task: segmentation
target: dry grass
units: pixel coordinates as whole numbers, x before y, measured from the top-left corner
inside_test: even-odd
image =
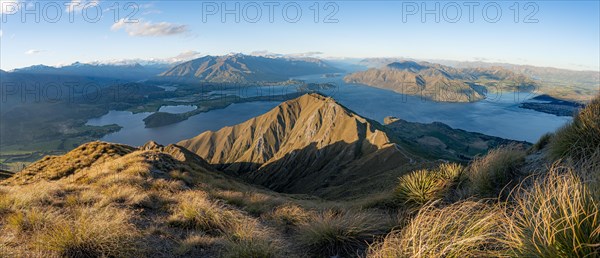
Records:
[[[550,154],[555,159],[569,157],[577,160],[581,160],[591,156],[594,153],[600,151],[600,95],[598,95],[583,109],[575,116],[573,122],[557,131],[550,144]]]
[[[223,235],[229,231],[238,223],[240,223],[241,215],[232,210],[228,209],[224,206],[215,202],[208,200],[206,193],[199,191],[190,191],[182,194],[177,205],[174,210],[169,220],[169,223],[174,226],[189,229],[197,229],[209,234],[218,235]]]
[[[276,208],[272,211],[263,216],[265,219],[273,222],[277,225],[283,228],[289,229],[289,228],[297,226],[301,224],[306,223],[314,216],[313,212],[308,211],[298,205],[292,204],[286,204]]]
[[[514,242],[513,247],[515,255],[525,257],[595,257],[600,256],[600,213],[599,200],[594,198],[589,190],[587,185],[582,182],[571,168],[554,166],[544,179],[536,181],[532,187],[519,189],[514,195],[515,206],[512,213],[512,233],[511,238]]]
[[[506,222],[502,209],[498,206],[479,202],[468,201],[458,203],[442,208],[437,208],[434,202],[422,208],[417,215],[404,229],[390,233],[382,242],[373,245],[369,248],[368,257],[429,257],[497,257],[505,254],[508,248],[504,241],[506,233],[503,226]]]
[[[214,175],[201,168],[191,170],[194,164],[188,165],[154,150],[124,152],[111,150],[111,145],[103,143],[93,143],[63,157],[48,158],[35,168],[36,173],[49,173],[54,181],[49,181],[33,174],[27,174],[0,187],[0,229],[3,233],[0,239],[0,247],[12,256],[25,257],[106,257],[169,256],[174,253],[185,256],[270,257],[281,257],[283,243],[275,232],[263,225],[261,221],[225,203],[235,199],[246,210],[254,210],[258,213],[269,211],[285,201],[251,187],[221,175]],[[84,155],[73,162],[85,164],[70,171],[70,164],[62,160],[73,155]],[[206,193],[224,193],[225,202]],[[61,161],[65,164],[51,164]],[[218,188],[225,186],[230,190]],[[143,236],[141,232],[150,233]]]
[[[140,248],[138,241],[140,236],[135,226],[128,221],[132,215],[121,210],[105,208],[106,209],[83,209],[76,212],[74,216],[63,218],[56,218],[52,225],[41,232],[36,244],[39,249],[50,251],[62,257],[131,257],[139,254]]]
[[[243,209],[253,215],[259,216],[265,213],[269,212],[275,208],[283,204],[285,200],[281,198],[254,191],[245,191],[223,190],[211,192],[211,195],[217,198],[225,200],[229,204],[234,205],[238,207]]]
[[[93,165],[101,163],[127,154],[135,150],[129,146],[99,142],[91,142],[82,145],[70,152],[62,156],[48,156],[39,161],[32,164],[16,175],[7,181],[19,183],[25,183],[39,179],[57,180],[81,170],[88,168]]]
[[[21,233],[30,234],[33,232],[41,230],[45,228],[57,219],[59,215],[57,213],[49,211],[44,211],[37,209],[24,209],[22,210],[15,211],[6,217],[6,227],[9,229],[13,229]]]
[[[281,257],[281,244],[275,239],[273,239],[271,233],[260,227],[257,221],[252,219],[242,221],[242,223],[235,223],[227,234],[227,240],[225,244],[225,251],[224,256],[233,258],[242,257],[263,257],[267,258],[272,257]]]
[[[176,248],[175,253],[182,256],[196,256],[200,254],[203,250],[212,248],[217,245],[222,244],[221,238],[217,238],[201,234],[191,233],[193,234],[188,235],[185,239],[181,241],[178,247]]]
[[[524,163],[525,153],[522,149],[514,145],[508,145],[492,150],[485,156],[477,158],[471,163],[466,173],[470,184],[470,191],[472,195],[483,197],[497,197],[501,190],[507,186],[518,175],[520,166]]]
[[[301,246],[312,254],[318,256],[333,256],[338,255],[347,256],[354,256],[365,249],[369,243],[373,241],[375,237],[385,233],[389,226],[385,217],[380,214],[361,211],[335,211],[329,210],[324,212],[318,213],[309,220],[298,227],[297,240]]]

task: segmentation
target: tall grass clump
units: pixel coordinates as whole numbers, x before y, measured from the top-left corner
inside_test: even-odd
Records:
[[[385,218],[378,214],[364,212],[346,211],[337,211],[330,210],[316,214],[313,218],[299,226],[297,239],[299,243],[305,250],[309,250],[313,254],[319,256],[355,256],[360,252],[364,251],[369,243],[373,240],[375,236],[385,233],[388,227],[385,222]]]
[[[256,220],[250,219],[245,219],[243,223],[239,223],[232,227],[227,233],[225,245],[225,252],[224,256],[233,258],[244,257],[255,257],[268,258],[281,257],[280,247],[280,243],[275,239],[264,229],[260,228]]]
[[[263,217],[268,220],[273,222],[277,225],[287,229],[307,222],[310,220],[313,214],[299,206],[294,204],[285,204],[274,209],[270,212],[264,215]]]
[[[58,214],[48,211],[43,211],[33,208],[35,209],[27,209],[19,210],[7,216],[6,221],[7,227],[15,229],[19,232],[26,233],[31,233],[32,231],[36,231],[41,230],[48,225],[58,218]]]
[[[522,188],[515,192],[514,197],[515,206],[512,212],[512,231],[511,238],[514,242],[513,247],[516,256],[527,257],[600,257],[600,213],[599,200],[594,198],[587,186],[576,176],[571,168],[562,168],[555,166],[550,171],[546,177],[533,183],[530,188]]]
[[[549,144],[552,139],[553,135],[553,133],[547,133],[543,135],[538,139],[538,141],[532,146],[531,150],[534,151],[538,151],[544,149]]]
[[[435,202],[422,207],[417,216],[410,221],[408,225],[401,230],[395,231],[387,235],[383,241],[370,246],[367,257],[378,258],[407,257],[498,257],[506,254],[509,248],[505,241],[507,233],[504,226],[507,222],[501,207],[497,205],[480,202],[464,201],[441,208],[437,208]]]
[[[189,229],[194,229],[201,230],[207,233],[215,235],[220,235],[226,233],[239,222],[239,216],[232,210],[228,210],[223,206],[215,202],[210,201],[203,192],[191,191],[190,192],[182,194],[178,204],[169,220],[170,224],[177,227]]]
[[[508,145],[490,151],[485,156],[474,159],[466,172],[470,185],[469,189],[471,194],[483,197],[496,197],[502,189],[508,185],[518,174],[520,166],[524,163],[525,157],[525,151],[515,145]]]
[[[567,156],[577,160],[585,159],[587,157],[600,150],[600,95],[598,95],[583,109],[576,115],[571,123],[558,130],[550,143],[550,154],[555,159]]]
[[[428,170],[417,170],[401,177],[395,190],[396,198],[403,204],[411,206],[421,205],[438,198],[441,198],[441,193],[444,188],[443,182],[435,173]]]
[[[449,163],[447,164],[442,164],[435,170],[431,171],[426,169],[414,171],[399,178],[399,181],[395,190],[395,196],[398,201],[405,205],[416,207],[420,206],[426,203],[443,197],[443,194],[452,186],[459,182],[464,169],[460,164]]]
[[[106,208],[98,209],[82,208],[77,214],[69,218],[57,219],[52,226],[40,232],[41,236],[37,240],[36,245],[40,250],[44,250],[52,252],[61,257],[133,257],[139,255],[141,246],[138,241],[139,237],[139,233],[133,224],[128,221],[132,215],[128,213],[115,209],[110,209]]]

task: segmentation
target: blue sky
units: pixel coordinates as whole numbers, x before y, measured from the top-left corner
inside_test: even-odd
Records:
[[[71,0],[78,4],[71,9],[64,6],[71,1],[55,1],[0,0],[2,7],[0,68],[5,70],[37,64],[55,65],[106,60],[164,58],[176,56],[183,52],[217,55],[234,52],[251,53],[257,51],[285,54],[318,53],[320,57],[405,57],[421,59],[441,59],[516,63],[581,70],[600,70],[600,1],[542,1],[532,2],[518,1],[518,9],[514,1],[499,1],[487,6],[487,17],[483,15],[486,2],[474,2],[398,1],[318,1],[318,9],[314,1],[279,2],[223,1],[130,1],[100,0],[92,3],[88,0]],[[235,21],[235,14],[226,15],[224,23],[221,16],[223,7],[234,9],[237,2],[240,8],[234,12],[240,15],[239,23]],[[125,9],[125,5],[131,2],[140,8],[132,18],[127,15],[133,8]],[[437,2],[440,8],[422,18],[423,8],[435,9]],[[61,6],[61,17],[53,24],[57,6]],[[274,9],[273,22],[269,21],[270,5]],[[473,9],[473,22],[469,21],[470,4]],[[110,8],[118,5],[120,10],[118,15]],[[102,10],[102,16],[95,19],[97,9]],[[256,8],[261,10],[262,16],[256,18]],[[301,10],[302,16],[295,19],[297,9]],[[287,17],[283,15],[283,7],[287,5]],[[315,23],[315,8],[320,10]],[[334,15],[325,23],[327,16],[335,11]],[[25,7],[29,12],[22,21]],[[496,9],[501,10],[502,16],[496,16]],[[515,22],[515,8],[520,11]],[[40,15],[40,22],[35,22],[35,15]],[[215,5],[220,9],[210,12]],[[457,10],[461,10],[462,16],[457,16]],[[434,21],[437,14],[440,18],[439,22]],[[88,20],[83,19],[86,10]]]

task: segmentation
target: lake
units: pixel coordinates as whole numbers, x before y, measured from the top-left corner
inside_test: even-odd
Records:
[[[451,127],[510,139],[536,142],[541,135],[555,130],[571,120],[571,117],[561,117],[518,107],[521,102],[535,96],[527,93],[491,93],[487,99],[473,103],[441,103],[424,100],[419,97],[400,94],[390,91],[366,86],[343,83],[342,77],[324,78],[320,75],[314,75],[295,78],[311,82],[328,82],[337,86],[323,93],[332,97],[345,106],[362,116],[381,122],[387,116],[394,116],[408,121],[426,123],[437,121],[447,124]],[[208,130],[217,130],[223,127],[237,124],[264,113],[277,106],[279,102],[269,101],[245,103],[233,104],[225,108],[199,114],[179,123],[157,128],[145,128],[143,119],[152,113],[142,113],[134,114],[124,111],[112,111],[101,117],[89,120],[87,124],[96,125],[118,124],[123,127],[120,131],[105,136],[101,140],[139,146],[152,139],[162,144],[176,143],[181,140],[190,138]],[[276,86],[238,91],[227,90],[219,93],[239,95],[243,97],[290,92],[295,91],[295,86]],[[197,107],[188,105],[180,106],[161,107],[161,111],[174,113],[191,111]]]
[[[142,145],[148,141],[153,140],[161,144],[165,144],[175,143],[185,139],[191,138],[207,130],[217,130],[223,127],[237,124],[245,121],[259,114],[265,113],[280,104],[280,102],[268,101],[237,104],[233,104],[223,109],[214,110],[196,115],[184,121],[178,123],[156,128],[146,128],[143,119],[151,114],[150,112],[134,114],[128,111],[111,111],[102,117],[91,119],[86,123],[90,125],[98,126],[110,124],[117,124],[123,127],[120,131],[106,135],[101,140],[109,142],[114,142],[137,146]]]

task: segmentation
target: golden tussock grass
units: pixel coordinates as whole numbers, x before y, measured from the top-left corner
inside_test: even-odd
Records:
[[[225,200],[229,204],[234,205],[238,207],[243,209],[253,215],[260,215],[270,211],[276,207],[283,204],[286,201],[282,198],[258,192],[245,191],[223,190],[214,191],[210,194],[217,198]]]
[[[405,228],[391,233],[382,241],[369,247],[368,257],[386,258],[397,257],[499,257],[507,252],[508,246],[505,242],[507,232],[504,228],[506,218],[501,208],[496,205],[472,201],[466,201],[457,203],[441,208],[436,207],[436,203],[431,203],[423,207]]]
[[[174,209],[169,221],[170,224],[177,227],[200,230],[206,233],[216,235],[223,235],[240,222],[242,216],[233,210],[228,209],[223,205],[209,200],[206,192],[196,191],[191,191],[182,193],[178,203]]]
[[[571,123],[558,130],[552,138],[550,142],[550,154],[555,159],[569,157],[577,160],[581,160],[591,156],[594,153],[600,151],[600,95],[598,95],[583,109],[576,115]]]
[[[317,213],[307,221],[299,225],[297,229],[297,240],[304,250],[308,251],[314,255],[333,256],[337,255],[346,256],[355,256],[366,249],[367,245],[374,240],[376,236],[384,234],[390,227],[389,220],[380,214],[363,211],[338,211],[328,210],[323,212]]]
[[[501,190],[507,186],[513,179],[517,178],[519,171],[519,167],[525,162],[525,151],[519,147],[514,145],[508,145],[490,151],[485,156],[477,158],[472,161],[465,174],[470,182],[469,189],[472,195],[483,197],[497,197]]]
[[[263,218],[269,221],[273,222],[277,225],[284,228],[288,228],[300,225],[306,223],[314,216],[314,212],[306,210],[298,205],[294,204],[285,204],[275,208],[271,212],[264,214]]]
[[[140,236],[139,232],[134,225],[129,222],[132,215],[123,210],[107,208],[99,209],[88,209],[77,210],[72,216],[55,218],[52,225],[40,232],[35,244],[38,249],[49,251],[63,257],[130,257],[139,255],[141,249],[139,243]]]
[[[600,256],[600,205],[598,199],[594,197],[588,186],[578,176],[572,168],[555,165],[544,178],[535,181],[531,187],[521,188],[513,193],[514,203],[512,211],[510,224],[512,228],[510,239],[514,241],[512,245],[515,255],[525,257],[593,257]]]

